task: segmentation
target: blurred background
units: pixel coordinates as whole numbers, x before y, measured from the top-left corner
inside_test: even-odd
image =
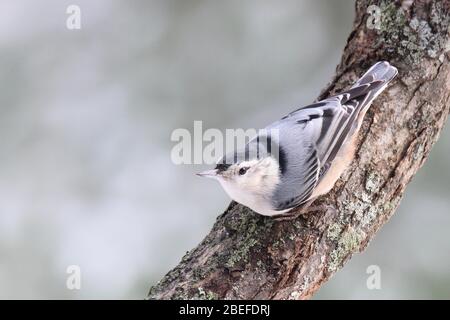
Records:
[[[229,200],[216,182],[197,178],[194,173],[207,167],[199,165],[173,165],[169,154],[175,144],[170,139],[172,131],[180,127],[192,131],[194,120],[203,120],[203,128],[259,128],[279,118],[294,108],[313,101],[334,72],[353,22],[353,1],[283,0],[208,1],[203,0],[116,1],[3,0],[0,5],[0,298],[54,298],[69,299],[114,298],[143,299],[151,284],[155,283],[207,234],[217,216],[227,207]],[[450,298],[450,222],[448,193],[450,182],[450,131],[447,127],[434,149],[429,160],[410,185],[398,211],[363,254],[358,254],[317,294],[316,298],[369,298]],[[66,267],[77,264],[81,269],[81,290],[66,289]],[[367,290],[366,267],[377,264],[381,269],[381,290]],[[71,3],[81,7],[81,30],[68,30],[66,9]]]

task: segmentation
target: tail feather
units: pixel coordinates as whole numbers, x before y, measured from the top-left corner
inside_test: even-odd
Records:
[[[387,62],[379,62],[374,65],[348,90],[341,94],[342,98],[342,105],[352,109],[351,113],[344,126],[340,131],[338,137],[334,143],[335,146],[341,146],[347,137],[350,136],[358,129],[365,114],[372,102],[386,87],[391,80],[396,76],[398,72],[396,68],[392,66]],[[340,148],[330,148],[329,154],[327,159],[334,159]]]
[[[361,85],[370,83],[376,81],[381,81],[385,84],[387,84],[398,74],[398,70],[387,62],[386,61],[382,61],[375,64],[357,81],[353,87],[356,87]]]
[[[359,97],[359,110],[365,113],[369,106],[370,108],[371,103],[386,87],[390,82],[394,79],[398,72],[397,68],[396,68],[385,61],[381,61],[376,63],[352,86],[350,90],[355,90],[360,87],[369,87],[364,96]]]

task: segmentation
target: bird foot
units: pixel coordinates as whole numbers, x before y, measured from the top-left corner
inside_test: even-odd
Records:
[[[321,204],[313,206],[308,206],[295,210],[294,208],[292,211],[272,217],[276,221],[289,221],[294,220],[301,216],[306,216],[314,212],[331,210],[335,210],[333,206],[324,204]]]

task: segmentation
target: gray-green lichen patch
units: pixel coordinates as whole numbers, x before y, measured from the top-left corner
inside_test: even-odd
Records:
[[[377,207],[373,206],[369,208],[361,218],[360,220],[361,224],[361,227],[364,227],[368,225],[374,221],[377,216],[379,211]]]
[[[273,220],[254,213],[249,209],[242,206],[238,205],[233,208],[234,212],[227,219],[224,223],[226,228],[228,232],[235,233],[249,232],[251,233],[255,231],[260,227],[264,228],[269,229],[273,226]]]
[[[343,228],[343,226],[337,223],[333,223],[328,227],[327,234],[327,238],[332,241],[336,241],[341,233]]]
[[[371,171],[367,174],[365,182],[365,188],[367,192],[372,193],[376,192],[381,185],[382,183],[382,179],[379,174],[378,175],[375,171]]]
[[[210,270],[209,268],[196,268],[192,271],[193,273],[194,280],[195,279],[200,280],[205,279],[208,274],[209,274]]]
[[[395,2],[386,0],[380,3],[381,21],[379,32],[381,36],[379,40],[382,45],[386,46],[388,52],[401,57],[401,60],[407,64],[419,65],[423,57],[438,58],[444,52],[447,45],[447,36],[441,36],[446,34],[450,20],[450,16],[443,7],[445,5],[440,1],[434,1],[431,5],[430,16],[428,21],[415,17],[410,20],[406,11]]]
[[[355,207],[353,202],[348,200],[349,199],[343,199],[341,203],[341,210],[339,210],[339,221],[344,225],[348,224],[350,222],[352,214],[353,213],[355,209],[354,210]]]
[[[347,216],[351,216],[353,218],[353,222],[358,222],[358,226],[365,227],[375,220],[380,211],[376,203],[374,203],[372,198],[367,191],[358,191],[354,193],[357,201],[343,201],[343,210],[347,211]],[[374,188],[374,190],[378,190],[378,184],[373,182],[375,180],[370,180],[369,188]],[[345,223],[348,223],[348,218]],[[367,184],[366,187],[367,190]],[[374,186],[377,185],[377,187]]]
[[[226,268],[233,268],[238,264],[242,265],[248,262],[249,260],[250,251],[260,243],[260,240],[264,235],[269,233],[273,225],[273,220],[248,212],[248,209],[239,206],[236,210],[241,211],[237,214],[232,214],[225,223],[227,231],[236,239],[233,244],[233,248],[228,251],[222,259]]]
[[[232,240],[232,246],[222,253],[219,259],[219,264],[230,270],[243,270],[250,261],[252,266],[256,266],[253,271],[262,273],[270,269],[267,259],[270,255],[270,250],[281,250],[289,257],[291,251],[290,248],[296,240],[298,234],[304,227],[299,220],[292,222],[292,227],[284,228],[284,232],[279,233],[274,237],[268,237],[266,236],[273,233],[275,226],[280,226],[272,218],[263,216],[253,213],[248,209],[237,205],[233,210],[232,214],[228,216],[224,222],[225,229]]]
[[[229,268],[233,268],[236,264],[240,262],[244,262],[244,263],[248,262],[248,256],[251,248],[255,246],[258,242],[256,239],[250,237],[244,241],[242,241],[242,246],[237,248],[232,252],[231,253],[228,259],[225,264],[225,266]]]
[[[359,221],[363,218],[365,213],[371,205],[371,199],[369,195],[364,191],[355,191],[355,198],[359,200],[356,200],[351,201],[345,200],[342,202],[343,212],[341,220],[345,225],[350,222],[351,218],[355,219]]]
[[[262,260],[258,260],[257,263],[257,267],[260,271],[265,272],[266,270],[266,268],[264,262]]]
[[[380,211],[376,201],[373,199],[379,198],[384,193],[381,189],[384,182],[384,179],[381,174],[374,169],[369,169],[366,173],[363,183],[364,187],[363,189],[354,189],[353,199],[350,201],[344,198],[341,202],[341,210],[340,221],[342,225],[356,222],[360,226],[365,227],[374,221]]]
[[[347,256],[351,254],[357,249],[358,249],[361,242],[365,237],[365,233],[350,227],[341,234],[336,247],[331,253],[327,268],[329,272],[333,272],[337,271],[342,264],[344,260]]]

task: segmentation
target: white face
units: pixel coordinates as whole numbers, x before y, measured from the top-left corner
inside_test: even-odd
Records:
[[[219,170],[215,169],[199,174],[199,175],[217,179],[230,197],[234,200],[251,208],[261,204],[264,200],[268,201],[280,180],[279,166],[277,161],[271,157],[267,157],[262,159],[245,161],[231,165],[225,170]]]
[[[271,193],[276,185],[279,181],[279,172],[278,165],[273,158],[268,157],[263,159],[246,161],[231,165],[226,171],[218,174],[218,180],[224,184],[231,185],[235,188],[247,192],[263,195]]]

